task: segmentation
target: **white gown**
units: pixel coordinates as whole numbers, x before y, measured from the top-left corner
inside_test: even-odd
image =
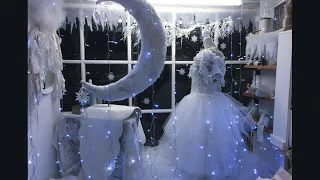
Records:
[[[150,148],[146,147],[141,155],[142,161],[142,170],[141,179],[146,180],[156,179],[163,180],[175,179],[176,180],[196,180],[200,179],[221,180],[255,180],[259,175],[263,177],[271,177],[273,172],[263,172],[268,169],[266,164],[246,149],[242,134],[246,134],[250,130],[255,127],[255,122],[249,114],[249,110],[231,96],[221,92],[221,88],[224,84],[225,65],[223,53],[215,49],[207,49],[200,51],[194,59],[194,63],[190,69],[190,73],[192,80],[191,93],[183,98],[169,117],[164,126],[164,133],[158,146]]]

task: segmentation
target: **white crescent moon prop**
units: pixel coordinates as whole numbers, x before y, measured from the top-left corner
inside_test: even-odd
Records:
[[[154,83],[159,77],[164,66],[166,54],[165,33],[160,18],[150,3],[146,2],[146,0],[114,0],[112,1],[122,5],[136,20],[139,26],[141,34],[141,41],[142,45],[137,64],[135,66],[127,75],[118,81],[104,86],[96,86],[81,80],[81,82],[84,88],[90,93],[101,99],[109,101],[117,101],[126,99],[134,96],[142,92]]]

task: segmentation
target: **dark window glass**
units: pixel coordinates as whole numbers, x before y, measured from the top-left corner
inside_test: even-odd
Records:
[[[134,97],[132,101],[134,106],[138,106],[142,109],[153,109],[151,108],[158,109],[171,109],[171,81],[172,83],[171,76],[171,65],[165,65],[163,70],[160,76],[154,84],[141,93]]]
[[[85,59],[88,60],[127,60],[127,42],[123,38],[123,23],[118,23],[117,25],[107,24],[104,27],[100,24],[96,24],[93,19],[93,17],[87,18],[85,20],[84,32],[85,38]],[[88,21],[91,21],[92,25],[92,30],[88,25]]]
[[[117,81],[127,75],[128,71],[128,65],[124,64],[97,64],[86,64],[86,79],[87,83],[91,78],[93,84],[98,85],[106,85]],[[127,105],[125,106],[129,106],[128,99],[124,99],[126,100],[112,102],[112,104],[123,105]],[[102,101],[103,103],[107,103],[108,102]]]
[[[63,70],[62,72],[64,77],[66,81],[65,82],[66,89],[67,91],[63,97],[62,110],[65,111],[70,111],[72,110],[72,106],[79,105],[79,102],[74,99],[76,99],[76,95],[75,93],[79,91],[81,87],[81,82],[80,84],[81,76],[81,65],[79,64],[64,64],[63,66]]]
[[[61,39],[62,39],[61,43],[60,47],[61,45],[62,56],[64,60],[80,60],[80,42],[79,25],[79,21],[77,17],[76,23],[72,23],[68,21],[68,18],[66,18],[66,23],[65,27],[60,28],[57,32]]]

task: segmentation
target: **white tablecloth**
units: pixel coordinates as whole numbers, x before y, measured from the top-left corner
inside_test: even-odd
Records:
[[[134,107],[122,106],[114,105],[108,106],[104,104],[100,104],[87,108],[86,114],[80,115],[66,115],[61,118],[57,125],[53,143],[57,149],[58,153],[58,161],[61,171],[61,176],[77,176],[82,168],[84,179],[96,180],[105,179],[121,179],[125,180],[132,179],[136,179],[134,176],[139,168],[139,154],[141,145],[145,143],[145,136],[139,118],[141,115],[141,109]]]

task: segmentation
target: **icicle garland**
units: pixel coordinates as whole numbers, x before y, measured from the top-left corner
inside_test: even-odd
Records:
[[[184,37],[188,39],[191,32],[192,32],[197,28],[207,28],[210,32],[211,36],[213,36],[215,45],[218,46],[218,39],[220,38],[224,38],[228,36],[232,33],[233,33],[233,21],[230,16],[229,17],[222,20],[217,20],[208,24],[203,24],[197,23],[192,25],[188,28],[180,28],[165,21],[163,24],[165,30],[166,36],[167,41],[166,42],[167,46],[170,46],[173,38],[174,38],[174,35],[178,38]],[[138,45],[141,39],[140,32],[140,30],[137,24],[138,23],[134,23],[130,26],[126,26],[123,30],[123,34],[124,34],[123,40],[125,40],[129,32],[130,33],[131,31],[131,35],[135,37],[134,46]]]
[[[264,33],[254,35],[250,34],[246,37],[247,44],[246,45],[246,56],[249,61],[248,62],[249,64],[253,62],[253,64],[256,60],[261,61],[263,55],[270,66],[276,64],[277,57],[278,43],[278,37],[279,33],[277,30],[276,32]]]

